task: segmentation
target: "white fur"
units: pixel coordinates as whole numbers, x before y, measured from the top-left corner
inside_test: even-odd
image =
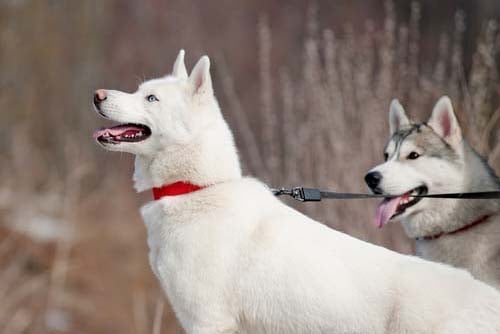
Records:
[[[427,124],[432,127],[436,133],[440,136],[453,147],[458,148],[462,140],[462,135],[461,130],[456,117],[454,113],[451,101],[449,97],[444,96],[439,99],[434,108],[431,116]]]
[[[267,187],[254,179],[241,177],[238,159],[231,134],[221,115],[212,92],[208,57],[200,60],[187,80],[175,77],[145,83],[132,95],[114,93],[113,103],[121,108],[108,110],[103,101],[102,111],[112,118],[142,120],[153,129],[153,135],[144,142],[112,146],[137,155],[134,178],[138,191],[177,181],[188,181],[209,187],[189,194],[164,198],[146,204],[141,211],[147,227],[150,263],[186,333],[404,333],[500,333],[500,295],[493,289],[475,280],[464,271],[398,254],[353,238],[325,227],[285,205],[273,196]],[[142,101],[152,89],[160,98],[160,104],[151,107]]]
[[[173,66],[172,75],[178,78],[183,79],[187,79],[188,77],[187,69],[186,69],[184,61],[185,51],[181,48],[175,62]]]
[[[401,128],[410,124],[408,117],[407,117],[403,107],[397,99],[393,99],[390,106],[390,111],[389,122],[391,134],[395,132],[397,129]]]
[[[426,259],[445,263],[468,270],[476,277],[500,289],[500,213],[500,204],[498,200],[462,200],[440,199],[423,199],[414,206],[409,208],[400,216],[392,220],[401,221],[408,236],[416,239],[417,254]],[[402,194],[422,184],[427,185],[430,193],[442,193],[488,191],[500,190],[498,181],[486,164],[464,139],[450,100],[448,97],[442,97],[434,108],[428,124],[441,139],[448,143],[458,157],[458,161],[451,161],[445,157],[434,157],[423,155],[415,161],[405,159],[409,152],[422,150],[414,144],[418,137],[406,138],[398,149],[392,138],[385,149],[391,159],[386,162],[371,169],[382,173],[381,191],[390,194]],[[487,221],[470,229],[456,233],[443,235],[436,239],[428,240],[424,237],[456,231],[486,215],[492,215]],[[400,127],[393,127],[393,108],[392,104],[389,119],[392,130],[397,131]],[[407,119],[402,106],[398,116],[403,119]],[[424,133],[416,136],[430,136]]]

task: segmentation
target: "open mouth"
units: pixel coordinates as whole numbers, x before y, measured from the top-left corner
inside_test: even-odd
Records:
[[[379,205],[376,210],[374,222],[376,226],[380,228],[384,226],[388,221],[402,214],[409,208],[417,204],[422,198],[420,197],[413,197],[427,194],[428,190],[427,186],[423,185],[411,190],[402,195],[393,197],[386,197]]]
[[[117,144],[123,142],[140,142],[148,138],[151,134],[150,128],[144,125],[140,124],[126,123],[128,124],[121,124],[116,126],[105,128],[100,129],[94,132],[93,136],[98,142],[103,143]]]

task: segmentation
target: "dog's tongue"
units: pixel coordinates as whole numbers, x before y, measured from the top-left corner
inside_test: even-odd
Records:
[[[134,126],[132,125],[120,125],[112,127],[100,129],[94,132],[93,134],[93,138],[95,139],[101,136],[108,134],[112,136],[122,136],[126,134],[130,134],[139,132],[143,129]]]
[[[378,228],[382,228],[390,219],[394,214],[403,196],[399,196],[401,197],[396,197],[383,200],[378,206],[375,214],[374,223]]]

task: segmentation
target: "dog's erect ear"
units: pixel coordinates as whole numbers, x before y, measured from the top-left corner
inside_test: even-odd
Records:
[[[175,62],[173,66],[172,75],[179,78],[183,79],[187,79],[188,77],[187,71],[185,65],[184,60],[185,50],[181,49],[178,54]]]
[[[430,118],[427,123],[435,132],[449,144],[453,147],[456,147],[462,140],[462,133],[456,117],[454,113],[453,107],[450,98],[446,96],[442,96],[438,101],[434,107]]]
[[[210,61],[207,55],[200,57],[200,59],[194,67],[189,77],[190,84],[193,90],[193,94],[197,95],[202,94],[212,94],[213,92],[212,88],[212,84],[210,72]]]
[[[393,99],[390,106],[389,119],[390,131],[391,135],[400,129],[411,124],[407,116],[403,107],[397,99]]]

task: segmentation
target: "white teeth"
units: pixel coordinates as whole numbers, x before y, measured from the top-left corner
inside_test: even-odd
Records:
[[[143,137],[144,135],[142,131],[141,132],[137,132],[128,134],[116,135],[116,136],[111,134],[110,132],[106,132],[102,134],[102,137],[105,138],[111,138],[115,140],[129,139],[133,139]]]
[[[140,137],[143,135],[142,132],[138,132],[138,133],[127,134],[123,135],[124,138],[130,139]],[[116,136],[115,138],[118,139],[122,138],[122,136]]]

